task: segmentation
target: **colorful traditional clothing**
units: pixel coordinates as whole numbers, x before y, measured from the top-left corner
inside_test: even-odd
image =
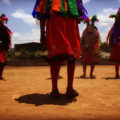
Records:
[[[95,66],[95,65],[98,61],[98,53],[99,47],[100,37],[99,33],[97,29],[94,25],[95,22],[98,21],[100,20],[98,20],[96,15],[95,15],[90,19],[89,17],[88,19],[84,21],[87,25],[86,28],[83,33],[81,40],[81,50],[82,48],[81,53],[82,57],[83,71],[83,75],[79,77],[84,78],[86,78],[86,73],[87,65],[88,65],[92,66],[90,68],[90,77],[91,79],[95,79],[97,77],[93,75],[94,70]]]
[[[38,20],[41,16],[41,14],[46,14],[46,17],[48,17],[54,12],[58,12],[62,15],[65,16],[74,17],[79,18],[77,17],[87,19],[87,15],[86,17],[87,12],[83,5],[82,0],[37,0],[33,11],[32,14],[34,18],[38,18]]]
[[[87,13],[87,12],[83,6],[81,0],[59,0],[37,0],[35,7],[32,14],[33,14],[33,17],[40,19],[41,16],[42,18],[42,14],[46,14],[46,17],[49,18],[47,23],[46,30],[47,28],[46,35],[46,41],[47,45],[46,45],[48,52],[48,57],[49,59],[54,58],[59,56],[65,58],[65,57],[74,56],[74,58],[78,58],[79,57],[80,49],[80,39],[79,35],[78,24],[76,18],[81,17],[86,18],[88,17],[84,14]],[[57,43],[56,41],[57,39]]]
[[[118,28],[119,26],[117,26],[117,24],[116,24],[116,27],[115,26],[111,28],[108,34],[108,36],[107,36],[107,41],[109,41],[110,46],[112,47],[112,50],[111,51],[110,59],[112,61],[120,62],[120,55],[118,53],[120,53],[120,29],[117,30],[113,30],[113,28],[115,29],[117,27]],[[114,28],[115,27],[115,28]]]
[[[82,1],[83,0],[37,0],[35,7],[32,14],[34,18],[40,19],[41,22],[39,22],[44,24],[42,24],[41,25],[41,35],[42,33],[44,34],[44,25],[45,25],[44,18],[48,19],[47,20],[46,31],[46,47],[48,51],[48,59],[51,61],[50,66],[51,75],[52,81],[52,91],[51,96],[58,96],[59,94],[58,88],[57,85],[57,81],[61,65],[62,61],[63,60],[67,58],[68,80],[68,84],[67,91],[66,93],[67,97],[73,97],[78,96],[78,94],[73,88],[73,82],[75,66],[75,58],[78,58],[80,53],[80,40],[78,26],[78,19],[85,19],[87,18],[86,14],[87,12],[83,6]],[[45,38],[43,34],[43,36],[40,38]]]
[[[116,73],[115,78],[118,79],[119,77],[119,72],[120,58],[120,53],[119,55],[120,51],[120,9],[119,7],[117,14],[112,15],[108,16],[111,18],[115,18],[115,22],[113,26],[110,30],[107,37],[107,43],[109,43],[109,45],[110,45],[112,49],[111,53],[110,58],[111,61],[115,61],[115,71]]]
[[[98,61],[98,50],[100,38],[99,33],[97,30],[93,31],[95,32],[91,34],[86,32],[88,31],[86,29],[83,33],[81,40],[82,55],[82,64],[96,64]]]
[[[10,48],[11,44],[11,32],[7,27],[0,23],[0,43],[1,41],[0,46],[0,63],[5,63],[6,58],[7,54],[7,50]]]
[[[120,51],[120,7],[117,14],[117,15],[112,16],[114,15],[110,15],[110,17],[115,17],[116,20],[113,26],[110,30],[107,37],[107,44],[109,41],[109,44],[112,48],[110,58],[111,62],[112,61],[120,62],[120,53],[119,55]]]
[[[4,64],[6,60],[7,54],[7,52],[11,45],[11,36],[12,32],[4,25],[5,20],[7,23],[8,19],[8,18],[5,17],[5,14],[2,14],[0,17],[0,81],[2,78],[3,80],[2,75],[4,68]]]
[[[79,57],[80,49],[80,40],[78,26],[76,19],[65,17],[65,18],[61,16],[52,15],[47,24],[46,40],[47,44],[48,56],[48,58],[51,58],[56,56],[65,57],[74,56],[74,58],[78,58]]]

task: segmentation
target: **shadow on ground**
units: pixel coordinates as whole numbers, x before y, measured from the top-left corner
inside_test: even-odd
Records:
[[[7,81],[7,80],[3,78],[4,79],[0,79],[0,81]]]
[[[102,79],[109,80],[119,80],[120,78],[111,77],[107,77]]]
[[[45,105],[49,104],[48,105],[52,104],[53,105],[66,105],[73,102],[76,102],[78,100],[75,98],[65,98],[67,97],[63,94],[61,94],[59,98],[53,98],[48,94],[43,94],[33,93],[35,94],[30,94],[22,96],[16,99],[14,99],[20,103],[33,104],[36,106]]]
[[[83,78],[80,76],[74,78],[77,79],[96,79],[98,78],[93,78],[87,77]]]
[[[58,79],[63,79],[63,77],[62,76],[58,76]],[[45,79],[47,80],[52,80],[52,78],[50,77],[48,78]]]

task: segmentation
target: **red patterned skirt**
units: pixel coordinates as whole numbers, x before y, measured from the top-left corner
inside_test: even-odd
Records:
[[[0,63],[5,63],[7,54],[7,52],[0,44]]]
[[[116,61],[120,62],[120,45],[115,45],[117,46],[112,46],[112,51],[111,52],[110,59],[111,61],[115,61],[118,62]]]
[[[78,26],[76,18],[62,17],[61,15],[57,15],[53,14],[53,16],[52,14],[48,20],[47,25],[46,39],[48,54],[48,58],[50,59],[56,57],[61,57],[59,56],[64,57],[73,56],[74,58],[78,58],[80,54],[80,39]]]

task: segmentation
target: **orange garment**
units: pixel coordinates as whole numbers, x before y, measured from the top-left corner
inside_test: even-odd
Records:
[[[46,8],[47,0],[41,0],[37,7],[36,6],[36,11],[40,13],[46,13]],[[59,12],[61,11],[61,0],[53,0],[52,3],[52,5],[50,11],[54,11]],[[66,13],[68,9],[66,0],[64,0],[65,8]]]
[[[59,12],[61,11],[61,0],[53,0],[51,10]],[[68,7],[67,9],[67,4],[66,0],[64,0],[65,5],[65,9],[67,13]]]
[[[36,11],[40,13],[46,13],[46,6],[47,0],[41,0],[39,4],[36,8]]]

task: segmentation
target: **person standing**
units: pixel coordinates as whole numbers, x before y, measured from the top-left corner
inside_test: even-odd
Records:
[[[33,11],[33,17],[34,17],[40,20],[40,29],[41,39],[40,37],[41,43],[45,45],[48,51],[48,58],[50,62],[50,69],[52,81],[52,91],[50,95],[53,97],[58,97],[60,94],[58,88],[58,78],[61,65],[64,60],[68,61],[67,62],[67,70],[68,82],[67,86],[66,95],[68,97],[74,97],[78,96],[78,92],[73,88],[73,82],[75,67],[75,59],[77,59],[79,57],[80,53],[80,39],[78,25],[78,21],[87,18],[86,14],[87,12],[82,3],[82,0],[37,0],[35,7]]]
[[[115,74],[116,72],[115,78],[118,79],[119,77],[119,72],[120,58],[120,53],[119,55],[120,51],[120,7],[117,12],[117,14],[108,16],[111,18],[115,18],[115,22],[111,29],[110,30],[107,37],[107,44],[108,42],[111,48],[112,48],[110,58],[110,60],[115,62]]]
[[[89,19],[86,21],[85,22],[87,25],[84,31],[83,32],[81,40],[81,54],[82,58],[83,72],[83,76],[82,74],[81,78],[86,78],[86,73],[87,65],[90,65],[91,66],[90,73],[90,78],[94,79],[95,78],[97,77],[93,75],[94,71],[95,65],[98,61],[98,53],[99,49],[100,37],[97,27],[93,24],[97,21],[98,21],[97,17],[96,15],[92,17],[91,20]]]
[[[4,65],[6,60],[8,48],[9,50],[11,43],[11,36],[12,32],[8,29],[8,27],[3,24],[7,23],[8,19],[5,14],[1,14],[0,17],[0,80],[3,80],[2,73],[3,75]]]

